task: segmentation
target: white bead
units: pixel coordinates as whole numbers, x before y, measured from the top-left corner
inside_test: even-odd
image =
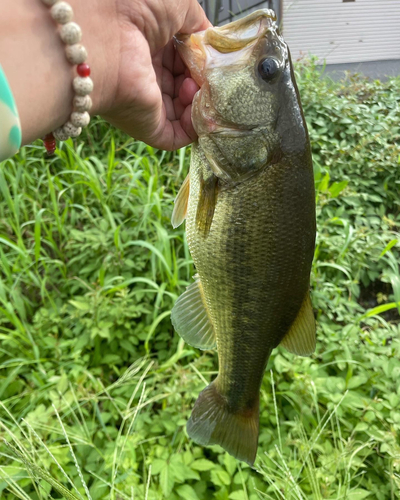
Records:
[[[73,112],[71,115],[70,120],[72,124],[76,127],[86,127],[90,122],[90,117],[89,113],[85,112],[82,113],[78,112]]]
[[[73,83],[73,88],[75,92],[78,96],[83,96],[87,95],[91,93],[93,89],[93,82],[91,78],[89,77],[82,77],[78,76],[74,78]]]
[[[92,100],[89,95],[85,95],[87,96],[75,96],[73,100],[73,104],[76,111],[81,112],[89,111],[92,107]]]
[[[63,141],[67,141],[65,140],[69,139],[69,135],[66,132],[63,127],[60,127],[53,132],[54,137],[58,140]]]
[[[53,19],[57,22],[61,24],[65,24],[70,22],[73,18],[73,10],[71,6],[67,2],[63,1],[58,1],[51,9],[51,15]]]
[[[42,1],[45,5],[50,6],[54,5],[57,1],[60,1],[58,0],[42,0]]]
[[[71,45],[67,45],[65,48],[66,56],[68,61],[72,64],[77,65],[85,62],[87,58],[87,52],[84,46],[80,44],[75,44]]]
[[[82,37],[82,33],[81,29],[78,24],[73,22],[69,22],[61,26],[60,32],[60,36],[63,42],[68,45],[71,45],[79,43]]]
[[[75,138],[73,137],[78,137],[81,133],[82,132],[82,128],[73,124],[71,121],[67,121],[62,128],[65,133],[66,134],[70,137]]]

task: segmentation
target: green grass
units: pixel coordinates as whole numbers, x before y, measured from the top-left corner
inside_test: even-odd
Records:
[[[400,229],[400,81],[370,82],[354,77],[339,85],[320,78],[312,62],[297,67],[298,79],[312,142],[315,168],[318,228],[317,245],[312,273],[312,297],[318,323],[318,345],[312,358],[298,358],[279,348],[273,353],[262,385],[259,451],[255,471],[215,447],[203,448],[189,440],[184,428],[197,394],[217,372],[216,354],[190,348],[173,331],[169,315],[174,302],[194,273],[182,226],[174,231],[170,224],[173,200],[188,170],[190,147],[171,154],[155,150],[129,138],[99,120],[93,122],[82,141],[67,141],[54,159],[45,160],[41,143],[23,148],[18,155],[0,165],[0,490],[1,499],[128,499],[215,500],[308,499],[400,499],[400,273],[399,269]]]

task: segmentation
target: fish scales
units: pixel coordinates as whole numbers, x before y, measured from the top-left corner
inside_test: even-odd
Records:
[[[313,236],[315,229],[313,218],[314,207],[309,202],[308,191],[313,189],[313,176],[307,167],[296,171],[296,175],[291,175],[292,165],[275,164],[257,174],[245,184],[240,184],[232,188],[220,188],[212,225],[207,238],[203,238],[196,226],[196,215],[200,192],[200,176],[206,162],[197,151],[198,146],[193,146],[191,166],[191,188],[186,225],[187,239],[191,254],[204,289],[216,334],[220,369],[216,384],[228,398],[229,406],[238,410],[245,408],[258,397],[261,382],[270,351],[278,345],[295,318],[309,286],[308,274],[313,254]]]
[[[175,304],[171,316],[175,329],[189,344],[202,349],[218,348],[219,376],[199,394],[187,427],[189,436],[202,445],[219,444],[232,455],[252,465],[257,452],[260,386],[271,351],[280,344],[298,355],[310,355],[315,347],[315,325],[309,294],[309,282],[315,242],[315,205],[313,171],[309,139],[287,47],[276,27],[272,10],[262,10],[221,28],[211,28],[201,33],[177,38],[178,49],[201,88],[193,100],[192,117],[199,139],[192,147],[190,171],[176,199],[172,222],[175,227],[186,218],[187,241],[197,272],[195,280]]]

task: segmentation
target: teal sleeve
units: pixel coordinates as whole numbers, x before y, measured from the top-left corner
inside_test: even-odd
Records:
[[[5,75],[0,64],[0,162],[12,156],[17,152],[21,145],[21,130],[19,116],[12,93]]]

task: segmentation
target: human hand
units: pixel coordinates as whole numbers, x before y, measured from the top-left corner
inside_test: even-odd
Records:
[[[171,150],[187,145],[196,138],[191,122],[191,102],[198,87],[192,79],[185,77],[185,67],[172,44],[172,37],[177,32],[189,33],[207,28],[209,23],[197,0],[68,0],[74,11],[74,20],[81,26],[83,34],[82,42],[88,50],[88,62],[92,71],[91,76],[94,82],[92,115],[99,114],[134,137],[142,140],[155,147]],[[70,65],[64,55],[65,48],[57,32],[57,27],[51,18],[49,10],[40,0],[20,0],[15,3],[8,0],[0,0],[0,31],[4,36],[0,37],[0,60],[13,92],[21,120],[23,144],[27,144],[61,126],[68,120],[72,110],[72,81],[76,73],[76,68]]]
[[[160,149],[173,150],[187,145],[197,138],[191,122],[191,102],[198,89],[197,84],[190,78],[184,64],[173,45],[172,38],[176,32],[190,33],[208,28],[210,24],[197,0],[116,0],[116,11],[119,29],[119,48],[117,52],[117,61],[116,80],[108,80],[104,94],[106,98],[99,111],[106,119],[132,136]]]

